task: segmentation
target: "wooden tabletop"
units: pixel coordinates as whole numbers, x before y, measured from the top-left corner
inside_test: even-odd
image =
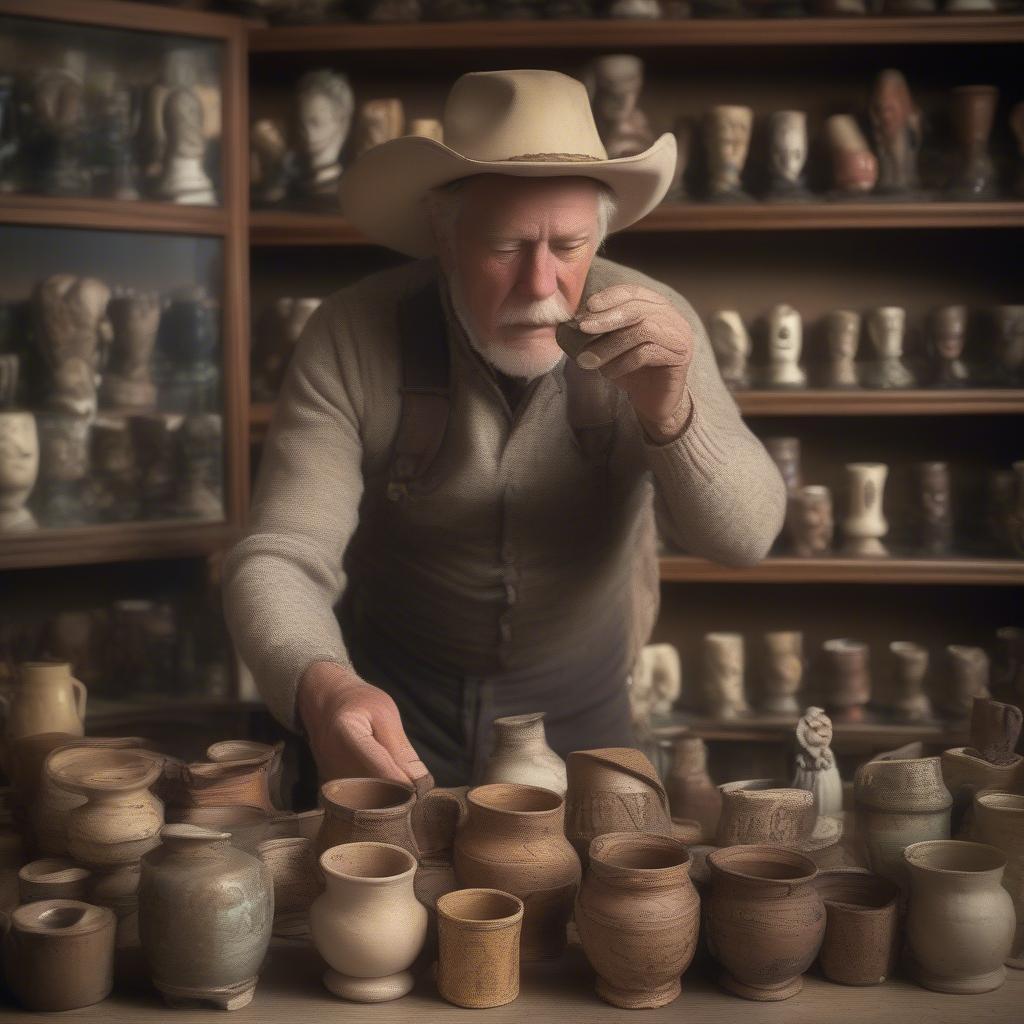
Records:
[[[617,1009],[601,1002],[593,992],[593,975],[579,946],[570,946],[565,958],[556,964],[525,966],[519,999],[504,1007],[473,1011],[450,1006],[437,995],[430,970],[420,971],[415,991],[399,1001],[373,1005],[348,1003],[329,995],[320,982],[323,965],[313,947],[274,942],[263,970],[252,1004],[227,1015],[219,1010],[169,1011],[148,983],[136,951],[121,962],[114,994],[103,1003],[62,1015],[60,1019],[108,1024],[180,1020],[181,1024],[314,1024],[327,1021],[360,1024],[451,1024],[479,1021],[489,1024],[588,1024],[592,1022],[636,1020],[637,1024],[731,1024],[740,1019],[746,1024],[964,1024],[1019,1024],[1024,1018],[1024,971],[1009,970],[1006,984],[995,992],[974,996],[937,994],[897,978],[877,987],[855,988],[832,984],[811,973],[800,995],[780,1003],[751,1003],[721,992],[711,977],[694,967],[684,976],[682,997],[664,1008],[639,1013]],[[1,1020],[58,1019],[45,1015],[14,1011],[0,1004]]]

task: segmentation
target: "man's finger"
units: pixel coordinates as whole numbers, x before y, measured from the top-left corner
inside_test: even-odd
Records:
[[[600,371],[607,380],[614,380],[644,367],[681,365],[676,354],[652,342],[641,342],[623,354],[603,365]]]
[[[426,775],[428,770],[409,740],[400,723],[387,720],[373,720],[374,736],[390,754],[400,769],[405,771],[409,779],[414,781]]]
[[[590,334],[605,333],[649,318],[659,310],[653,304],[645,300],[638,299],[616,305],[600,312],[588,313],[579,318],[577,325],[582,332]]]
[[[668,300],[658,293],[641,285],[628,285],[620,284],[603,289],[591,295],[586,302],[586,310],[593,312],[598,312],[631,300],[640,300],[666,305]]]
[[[595,340],[577,356],[577,364],[584,369],[591,370],[605,367],[613,360],[621,356],[636,346],[647,343],[654,344],[675,355],[675,359],[665,356],[664,365],[680,364],[686,361],[690,348],[689,339],[679,338],[672,345],[663,343],[660,338],[656,341],[642,323],[611,332]]]
[[[337,731],[339,738],[352,752],[352,756],[367,767],[369,776],[390,779],[403,782],[409,782],[409,776],[396,761],[392,755],[379,741],[373,733],[369,719],[362,715],[343,713],[337,719]]]

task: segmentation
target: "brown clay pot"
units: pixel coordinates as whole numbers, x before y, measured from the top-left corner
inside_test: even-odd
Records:
[[[18,872],[20,902],[24,904],[41,900],[61,899],[66,900],[88,901],[89,896],[91,871],[66,858],[45,858],[25,864]]]
[[[941,771],[944,784],[952,796],[951,834],[955,836],[966,836],[970,833],[972,804],[975,795],[984,790],[1013,793],[1024,793],[1024,758],[1018,755],[1007,765],[993,765],[965,746],[945,750],[941,756]]]
[[[758,1001],[775,1001],[789,998],[802,991],[802,976],[817,955],[827,926],[824,906],[814,883],[817,871],[813,862],[800,853],[773,846],[741,846],[716,850],[707,857],[711,872],[711,895],[705,915],[710,952],[725,969],[719,983],[732,994]]]
[[[581,877],[580,863],[564,834],[564,806],[562,798],[551,791],[536,787],[502,783],[476,787],[468,792],[469,813],[456,838],[454,854],[455,875],[461,887],[494,888],[519,896],[525,906],[521,940],[521,956],[524,962],[561,957],[566,945],[566,930]]]
[[[826,909],[826,930],[820,953],[820,964],[825,977],[836,983],[858,986],[880,984],[891,975],[896,964],[898,950],[899,888],[892,882],[868,871],[857,869],[841,869],[820,872],[815,883]]]
[[[279,788],[284,742],[270,745],[248,741],[231,740],[215,743],[208,748],[209,761],[179,765],[168,799],[169,805],[177,808],[215,806],[240,806],[256,808],[269,815],[276,812],[277,806],[272,797],[272,788]]]
[[[597,994],[608,1003],[626,1009],[654,1008],[668,1004],[681,994],[680,978],[694,957],[699,930],[700,900],[688,874],[690,856],[685,846],[675,839],[635,832],[618,832],[596,837],[590,845],[590,864],[576,901],[575,920],[586,955],[597,973]]]
[[[310,839],[298,837],[287,837],[263,841],[257,846],[257,855],[269,871],[272,879],[274,899],[273,935],[288,937],[309,935],[309,907],[324,888]]]
[[[437,984],[440,995],[454,1005],[469,1008],[491,1008],[512,1002],[519,995],[520,943],[524,906],[518,897],[493,889],[474,888],[448,892],[437,900],[439,943],[437,967]]]
[[[412,829],[411,816],[416,800],[416,793],[412,786],[398,782],[373,778],[348,778],[328,781],[321,786],[321,798],[326,812],[314,846],[318,856],[333,846],[355,842],[378,842],[399,846],[418,858],[420,852]]]
[[[565,806],[565,833],[581,861],[585,866],[591,841],[599,835],[620,831],[636,831],[671,836],[671,818],[666,790],[654,767],[642,753],[630,748],[604,748],[570,753],[567,759],[568,787]]]
[[[715,842],[720,848],[744,844],[766,844],[793,848],[802,847],[811,835],[815,823],[814,798],[810,791],[785,787],[775,780],[749,780],[724,784],[719,787],[722,797],[722,812]]]
[[[700,822],[703,840],[709,840],[715,836],[721,812],[722,799],[720,793],[708,774],[706,765],[707,749],[704,740],[698,737],[682,736],[674,741],[672,749],[672,762],[665,784],[673,819],[692,819]]]

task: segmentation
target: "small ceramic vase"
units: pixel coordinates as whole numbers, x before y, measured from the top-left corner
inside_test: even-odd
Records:
[[[825,709],[835,722],[859,722],[864,720],[865,708],[871,697],[870,652],[868,645],[862,641],[846,638],[826,640],[822,645]]]
[[[931,702],[922,689],[929,662],[929,652],[924,646],[906,641],[894,641],[889,644],[891,666],[890,685],[887,706],[900,721],[910,722],[926,720],[932,717]]]
[[[226,740],[209,745],[206,755],[211,763],[227,766],[223,777],[223,790],[216,783],[216,773],[207,769],[203,778],[204,802],[216,804],[235,804],[258,807],[272,813],[282,806],[281,783],[284,743],[266,744],[248,740]]]
[[[311,841],[302,837],[286,837],[262,841],[257,848],[257,855],[270,872],[274,897],[273,935],[285,937],[309,936],[309,908],[324,888]]]
[[[821,970],[829,980],[841,984],[862,986],[881,984],[891,975],[897,963],[900,889],[889,880],[861,869],[840,869],[820,872],[816,880],[816,887],[823,900],[826,912],[826,929],[820,953]]]
[[[24,904],[41,900],[65,900],[88,901],[91,871],[66,858],[45,858],[25,864],[18,872],[20,902]]]
[[[983,790],[974,797],[972,838],[981,843],[986,843],[1000,850],[1008,859],[1001,883],[1009,893],[1015,907],[1016,929],[1013,944],[1005,965],[1024,971],[1024,796]]]
[[[6,981],[19,1002],[29,1010],[47,1012],[68,1010],[92,1005],[105,999],[112,990],[116,923],[114,915],[110,910],[74,900],[53,899],[29,903],[14,910],[5,942],[4,957]]]
[[[967,747],[958,747],[945,750],[941,756],[941,767],[944,784],[952,795],[953,805],[951,820],[952,835],[965,838],[970,836],[973,801],[976,794],[983,791],[1015,793],[1024,792],[1024,757],[1017,755],[1007,764],[1001,765],[992,764],[982,758],[977,750]]]
[[[0,695],[0,706],[4,719],[3,734],[8,744],[20,738],[44,733],[61,732],[79,736],[83,735],[87,693],[85,685],[71,676],[71,667],[68,663],[28,662],[19,665],[19,682],[13,693]]]
[[[800,707],[796,698],[803,678],[803,634],[798,631],[774,631],[763,634],[764,656],[761,691],[759,703],[761,710],[770,714],[799,714]]]
[[[161,830],[162,844],[143,857],[139,901],[139,928],[142,945],[154,985],[170,1005],[209,1003],[226,1011],[241,1008],[252,1000],[258,973],[270,941],[273,917],[273,887],[268,869],[255,858],[229,845],[229,835],[190,825],[172,823]]]
[[[942,697],[941,709],[950,719],[965,720],[971,716],[974,698],[986,698],[990,696],[989,687],[990,663],[987,653],[980,647],[953,644],[945,647],[949,672],[946,690]]]
[[[739,845],[763,844],[793,848],[801,847],[811,834],[815,823],[814,798],[812,793],[806,790],[789,788],[775,780],[763,779],[728,783],[719,786],[722,796],[722,812],[716,837],[716,845],[723,848]]]
[[[403,848],[379,842],[358,842],[331,847],[319,859],[328,886],[310,907],[310,923],[314,944],[328,965],[323,984],[335,995],[356,1002],[385,1002],[405,996],[412,988],[414,979],[409,969],[423,947],[427,933],[427,911],[414,895],[413,880],[417,866],[415,857]]]
[[[479,786],[468,792],[469,814],[456,836],[454,854],[455,875],[461,887],[497,888],[522,898],[525,908],[521,938],[521,957],[524,962],[558,958],[565,950],[566,930],[581,877],[580,863],[565,835],[565,805],[561,797],[547,789],[506,783]]]
[[[831,492],[827,487],[819,485],[800,486],[789,494],[788,499],[785,527],[795,555],[799,557],[819,557],[827,554],[831,548],[834,535],[834,518]]]
[[[656,1008],[674,1001],[681,993],[680,977],[694,957],[699,929],[700,901],[688,874],[690,857],[685,846],[673,838],[633,832],[621,832],[602,835],[592,841],[589,853],[590,864],[576,901],[575,920],[586,955],[598,975],[596,991],[609,1004],[626,1009]]]
[[[672,763],[665,782],[672,818],[699,821],[703,840],[708,841],[715,835],[721,813],[722,797],[707,771],[707,746],[701,737],[681,736],[674,741],[672,749]]]
[[[857,832],[864,844],[870,869],[900,885],[905,885],[907,879],[903,851],[907,846],[922,841],[949,838],[952,797],[944,782],[939,758],[874,760],[860,766],[855,773],[854,790]]]
[[[806,374],[799,364],[802,348],[802,319],[798,311],[788,304],[779,304],[771,309],[768,319],[768,362],[763,378],[765,386],[786,388],[805,387],[807,382]]]
[[[482,778],[483,784],[503,782],[535,786],[549,789],[564,797],[567,785],[565,763],[547,744],[543,722],[544,712],[498,718],[493,721],[493,747]]]
[[[995,169],[989,149],[989,142],[999,96],[998,88],[990,85],[966,85],[952,89],[951,117],[958,150],[958,165],[948,189],[949,198],[960,200],[992,200],[997,194]]]
[[[803,975],[817,955],[825,933],[826,917],[823,902],[814,884],[817,870],[812,860],[796,852],[771,846],[739,846],[714,851],[706,858],[711,872],[711,894],[705,917],[710,954],[725,968],[719,983],[732,994],[756,1001],[775,1001],[789,998],[802,991]]]
[[[520,943],[524,906],[519,897],[494,889],[474,888],[448,892],[437,900],[439,947],[437,966],[437,983],[439,994],[450,1003],[465,1008],[489,1008],[508,1004],[518,997],[520,977]]]
[[[888,466],[880,463],[852,463],[846,465],[849,511],[842,523],[848,553],[860,556],[884,556],[888,553],[882,541],[889,529],[889,525],[883,513],[884,488],[888,474]]]
[[[1010,955],[1016,925],[1013,901],[1001,884],[1007,859],[1001,851],[989,845],[951,840],[914,843],[903,852],[910,876],[910,895],[906,926],[910,970],[915,980],[925,988],[942,992],[976,994],[1000,988],[1006,978],[1004,962]]]
[[[859,379],[855,362],[859,344],[861,325],[861,318],[859,313],[853,310],[840,309],[829,312],[825,321],[828,362],[825,384],[831,388],[859,388]]]
[[[318,856],[335,846],[355,842],[373,842],[397,845],[418,858],[419,851],[413,831],[411,817],[416,800],[415,790],[408,784],[376,778],[348,778],[328,781],[320,787],[325,813],[315,846]]]
[[[666,790],[654,767],[644,755],[630,748],[604,748],[570,753],[567,762],[568,786],[565,808],[565,833],[585,867],[591,840],[597,836],[610,832],[634,830],[663,835],[671,835],[671,817]]]
[[[703,641],[703,669],[702,684],[706,709],[711,716],[721,719],[732,719],[748,713],[750,709],[744,690],[744,668],[745,664],[744,641],[742,634],[729,632],[714,632],[705,634]]]

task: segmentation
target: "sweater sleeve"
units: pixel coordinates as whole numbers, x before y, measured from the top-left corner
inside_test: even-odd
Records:
[[[726,565],[742,567],[755,565],[766,556],[783,525],[786,508],[786,493],[782,477],[761,442],[744,423],[735,402],[721,378],[704,326],[689,303],[673,292],[669,295],[693,329],[694,353],[688,376],[688,390],[693,409],[681,437],[664,445],[653,444],[641,430],[645,457],[654,477],[656,518],[662,537],[682,551]]]
[[[350,663],[333,608],[346,584],[341,558],[356,527],[363,488],[361,423],[363,411],[357,351],[347,342],[348,324],[340,295],[324,301],[306,325],[290,364],[265,445],[244,537],[229,553],[224,566],[224,608],[229,630],[269,709],[288,728],[299,729],[295,705],[298,684],[307,667],[317,661],[330,661],[347,667]]]

